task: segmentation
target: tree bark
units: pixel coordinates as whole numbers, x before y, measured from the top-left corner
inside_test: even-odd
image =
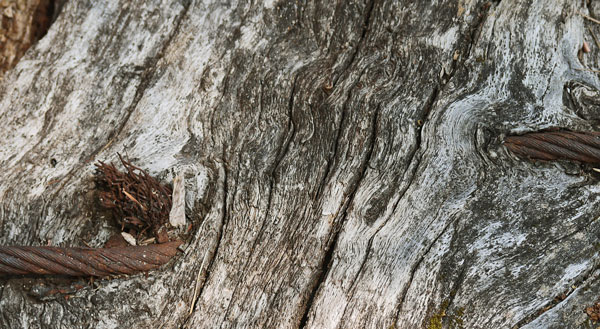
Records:
[[[382,0],[322,2],[288,1],[124,1],[68,1],[47,33],[0,82],[0,245],[101,246],[116,229],[95,202],[92,177],[95,160],[116,162],[118,151],[168,184],[177,173],[184,173],[188,219],[194,226],[184,252],[162,270],[134,276],[99,280],[66,296],[39,299],[34,292],[41,286],[58,284],[43,278],[15,277],[1,279],[0,328],[18,328],[576,328],[593,324],[584,311],[600,297],[598,250],[600,190],[592,173],[577,164],[529,163],[516,158],[501,145],[504,135],[556,127],[578,130],[598,130],[600,79],[590,68],[599,67],[599,45],[593,41],[599,26],[580,15],[600,14],[599,4],[582,1],[403,1]],[[591,53],[580,53],[584,40],[590,45]]]

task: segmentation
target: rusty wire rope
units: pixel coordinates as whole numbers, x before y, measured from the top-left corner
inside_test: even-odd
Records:
[[[508,149],[518,155],[532,159],[545,160],[557,160],[562,159],[578,161],[583,163],[600,164],[600,132],[582,132],[560,131],[548,131],[546,132],[538,132],[515,136],[510,136],[505,139],[504,144]]]
[[[99,277],[122,274],[128,274],[155,269],[165,264],[177,253],[177,249],[183,241],[170,241],[166,228],[171,207],[171,189],[167,186],[163,185],[145,171],[118,156],[127,172],[120,172],[114,165],[101,162],[97,164],[96,180],[101,191],[99,197],[101,206],[110,209],[122,230],[127,229],[130,235],[135,235],[138,241],[152,235],[161,243],[142,246],[109,247],[101,248],[66,248],[46,246],[0,246],[0,275],[22,275],[26,274],[47,275],[92,276]]]
[[[167,243],[142,246],[133,246],[109,248],[65,248],[45,246],[0,246],[0,274],[8,275],[41,274],[77,276],[93,276],[100,277],[121,274],[131,274],[142,271],[146,271],[157,268],[166,263],[177,253],[177,247],[183,242],[176,241]]]

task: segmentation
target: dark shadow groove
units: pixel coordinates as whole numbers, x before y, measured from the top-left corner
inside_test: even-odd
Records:
[[[289,115],[286,137],[278,148],[276,157],[273,168],[269,174],[270,179],[266,213],[256,236],[253,241],[247,258],[244,264],[241,273],[246,273],[253,254],[264,233],[265,227],[268,221],[272,205],[272,199],[276,182],[276,171],[285,156],[289,150],[289,147],[295,135],[295,127],[292,116],[297,82],[299,74],[294,77],[288,105]],[[234,301],[233,297],[229,302],[224,314],[225,317],[229,314],[231,306]],[[234,297],[242,280],[238,280],[233,290],[232,296]]]
[[[192,311],[192,314],[198,306],[198,302],[200,299],[207,282],[209,281],[212,267],[216,259],[220,248],[224,233],[225,227],[227,224],[227,201],[229,193],[228,188],[228,183],[227,166],[225,162],[223,162],[223,173],[224,173],[222,190],[223,194],[222,207],[222,218],[217,235],[217,239],[215,248],[211,258],[209,261],[205,271],[206,274],[203,280],[203,284],[198,288],[198,292],[196,298],[194,302],[195,307]],[[190,315],[184,323],[183,327],[190,321],[191,317]],[[225,161],[225,154],[223,149],[223,161]]]
[[[370,0],[367,6],[363,28],[361,32],[361,36],[354,51],[350,57],[347,65],[343,68],[338,76],[332,80],[333,85],[337,85],[337,82],[352,65],[356,59],[357,56],[364,43],[371,23],[372,13],[374,6],[375,0]]]
[[[338,239],[343,226],[346,221],[348,209],[352,203],[362,180],[365,177],[369,162],[372,156],[375,144],[375,140],[377,135],[377,127],[380,108],[380,104],[377,104],[377,109],[373,115],[371,132],[367,141],[368,149],[366,154],[361,163],[360,173],[349,194],[348,199],[343,206],[341,211],[343,215],[340,218],[334,230],[334,235],[332,240],[327,247],[326,252],[321,264],[320,273],[309,295],[299,326],[299,328],[305,328],[308,321],[308,317],[313,304],[319,290],[329,274],[333,261],[333,255],[336,248]]]

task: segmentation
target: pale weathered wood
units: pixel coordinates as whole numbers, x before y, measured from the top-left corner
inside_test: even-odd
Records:
[[[591,324],[583,310],[597,299],[600,188],[592,176],[575,164],[526,163],[507,153],[500,143],[506,134],[558,126],[581,130],[597,129],[600,79],[584,67],[599,68],[598,49],[589,30],[600,33],[600,28],[580,15],[600,16],[600,8],[586,7],[586,1],[340,1],[336,2],[144,1],[68,1],[47,33],[0,82],[0,244],[101,245],[115,229],[94,202],[92,176],[94,160],[116,160],[117,151],[168,183],[179,172],[185,172],[187,214],[194,227],[186,251],[171,267],[149,274],[98,282],[75,293],[71,299],[31,297],[41,279],[13,278],[1,280],[0,326],[14,328],[212,328],[216,327],[321,328],[576,328]],[[585,39],[593,52],[577,56]]]

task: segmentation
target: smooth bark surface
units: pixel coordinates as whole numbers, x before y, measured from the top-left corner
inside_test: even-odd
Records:
[[[6,278],[0,281],[0,328],[213,328],[217,327],[316,328],[577,328],[590,324],[584,309],[600,296],[598,260],[600,188],[595,177],[577,164],[529,163],[511,156],[500,143],[507,134],[558,127],[580,130],[595,130],[600,116],[600,79],[589,68],[599,67],[599,50],[591,36],[599,28],[579,14],[600,15],[600,9],[581,1],[326,1],[321,3],[298,1],[120,1],[67,1],[48,32],[0,82],[0,244],[101,246],[116,229],[95,203],[92,176],[95,160],[117,161],[117,151],[168,183],[180,172],[185,176],[187,213],[193,232],[185,251],[169,267],[147,274],[101,281],[72,293],[70,298],[36,298],[33,292],[43,278]],[[585,40],[593,52],[578,54]]]

